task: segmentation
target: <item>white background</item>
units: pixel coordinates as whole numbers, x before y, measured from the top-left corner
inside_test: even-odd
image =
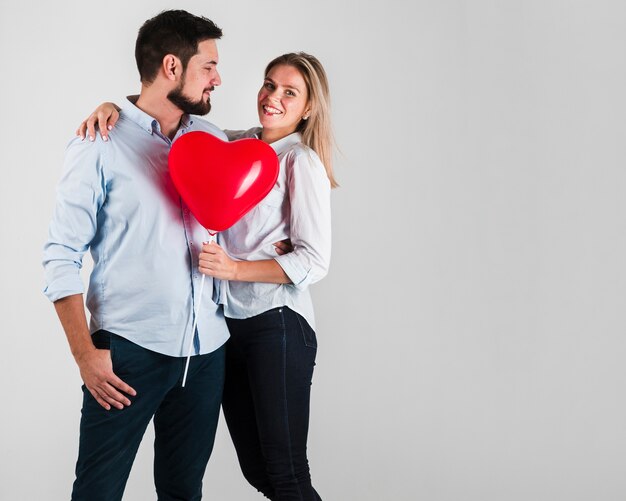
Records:
[[[120,100],[140,89],[133,56],[135,35],[142,22],[165,8],[183,8],[212,19],[225,30],[219,46],[223,85],[213,95],[212,121],[227,129],[256,126],[255,98],[266,62],[285,51],[305,50],[318,56],[330,75],[338,144],[337,174],[342,187],[334,192],[334,255],[330,276],[314,288],[320,346],[313,388],[310,459],[314,484],[325,500],[526,501],[626,500],[625,308],[626,290],[626,125],[626,5],[620,1],[591,0],[359,1],[302,0],[42,2],[0,0],[1,95],[0,108],[1,308],[0,500],[52,501],[69,499],[78,439],[80,379],[52,306],[45,300],[40,262],[65,147],[79,121],[102,100]],[[250,501],[262,498],[242,478],[223,422],[205,480],[205,499],[225,501]],[[153,500],[151,430],[147,431],[124,497],[132,501]]]

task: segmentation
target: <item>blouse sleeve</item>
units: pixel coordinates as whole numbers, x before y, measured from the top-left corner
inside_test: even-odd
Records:
[[[297,289],[304,289],[309,285],[322,279],[328,272],[331,250],[331,229],[330,184],[325,169],[318,156],[310,148],[294,150],[292,161],[287,163],[287,185],[290,203],[290,237],[294,250],[290,253],[279,256],[275,258]]]

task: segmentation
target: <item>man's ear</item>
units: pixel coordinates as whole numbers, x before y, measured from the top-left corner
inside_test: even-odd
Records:
[[[170,80],[174,81],[178,79],[182,73],[182,65],[180,59],[174,55],[168,54],[162,59],[162,69],[166,78]]]

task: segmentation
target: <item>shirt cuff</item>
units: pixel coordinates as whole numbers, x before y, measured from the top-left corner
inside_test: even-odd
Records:
[[[309,278],[311,267],[309,266],[305,266],[301,261],[298,256],[292,253],[288,253],[274,258],[297,289],[301,290],[306,288],[309,283]]]
[[[43,291],[46,296],[50,301],[54,302],[67,296],[84,293],[84,285],[79,275],[69,277],[67,276],[52,281]]]

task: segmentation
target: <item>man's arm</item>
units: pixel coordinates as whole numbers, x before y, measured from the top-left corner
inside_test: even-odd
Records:
[[[85,143],[75,140],[67,147],[64,164],[64,173],[57,187],[57,202],[49,230],[49,236],[45,246],[43,263],[45,271],[46,286],[44,293],[53,302],[65,332],[85,385],[99,404],[108,410],[113,406],[119,408],[130,404],[128,398],[119,391],[134,395],[135,391],[113,374],[109,350],[97,350],[91,340],[83,303],[83,284],[80,277],[83,256],[88,249],[98,229],[98,213],[106,198],[106,183],[102,165],[101,142]]]
[[[125,383],[114,374],[109,350],[96,349],[92,342],[85,314],[82,294],[76,294],[65,297],[54,302],[55,309],[68,339],[71,351],[79,368],[82,380],[87,388],[99,404],[109,411],[111,406],[120,409],[132,403],[122,392],[132,396],[136,395],[135,390]]]

